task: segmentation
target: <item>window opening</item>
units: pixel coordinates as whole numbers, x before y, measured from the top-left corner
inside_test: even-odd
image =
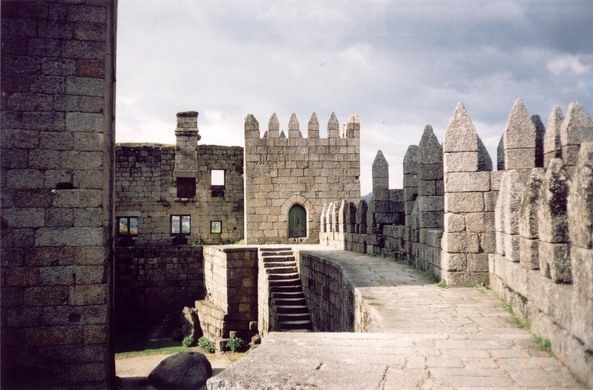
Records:
[[[171,235],[187,235],[191,234],[191,215],[171,215]]]
[[[211,234],[221,234],[222,232],[222,221],[211,221]]]
[[[196,194],[196,179],[192,178],[178,177],[177,180],[177,198],[194,198]]]
[[[118,235],[123,236],[134,236],[138,235],[138,217],[118,217]]]

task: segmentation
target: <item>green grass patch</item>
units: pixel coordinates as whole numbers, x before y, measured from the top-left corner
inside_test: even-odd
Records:
[[[482,283],[480,283],[472,286],[470,287],[482,293],[485,293],[490,289]]]
[[[446,281],[444,280],[440,280],[437,285],[438,287],[446,289],[447,287],[448,289],[448,285]]]
[[[530,328],[530,324],[529,320],[515,313],[512,308],[509,304],[505,303],[504,305],[503,303],[503,308],[511,315],[515,323],[519,328],[524,329],[528,329]]]
[[[188,352],[190,349],[181,345],[177,342],[169,340],[150,340],[146,341],[139,341],[127,343],[116,348],[115,358],[123,358],[146,355],[167,354],[171,354],[179,352]]]
[[[535,336],[534,334],[534,340],[539,349],[543,351],[548,353],[550,356],[554,356],[552,349],[551,341],[549,339],[539,336]]]

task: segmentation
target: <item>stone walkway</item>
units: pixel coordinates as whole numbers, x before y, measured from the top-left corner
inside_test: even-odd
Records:
[[[372,307],[373,333],[271,333],[257,349],[209,381],[209,389],[402,389],[525,389],[529,388],[564,389],[583,389],[558,359],[539,349],[530,331],[519,328],[492,291],[481,288],[442,288],[430,283],[405,266],[383,259],[338,251],[331,254],[332,260],[336,262],[361,293],[366,304]]]

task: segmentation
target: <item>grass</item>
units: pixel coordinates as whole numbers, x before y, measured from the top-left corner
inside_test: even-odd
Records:
[[[470,287],[482,293],[485,293],[490,289],[482,283],[480,283],[472,286]]]
[[[438,287],[446,289],[447,288],[448,288],[447,282],[444,280],[440,280],[438,284],[437,285]]]
[[[115,358],[124,358],[138,356],[161,354],[171,354],[179,352],[186,352],[192,349],[180,345],[180,343],[169,340],[151,340],[145,341],[130,342],[116,348]]]
[[[534,340],[539,349],[548,353],[550,356],[554,356],[552,349],[551,341],[549,339],[539,336],[535,336],[534,334]]]

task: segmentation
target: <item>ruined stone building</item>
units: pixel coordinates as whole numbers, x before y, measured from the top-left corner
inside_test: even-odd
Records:
[[[177,114],[176,145],[116,144],[115,179],[115,196],[118,244],[122,246],[133,243],[162,245],[181,244],[216,244],[233,242],[243,238],[243,148],[207,145],[199,145],[198,112],[184,112]]]

